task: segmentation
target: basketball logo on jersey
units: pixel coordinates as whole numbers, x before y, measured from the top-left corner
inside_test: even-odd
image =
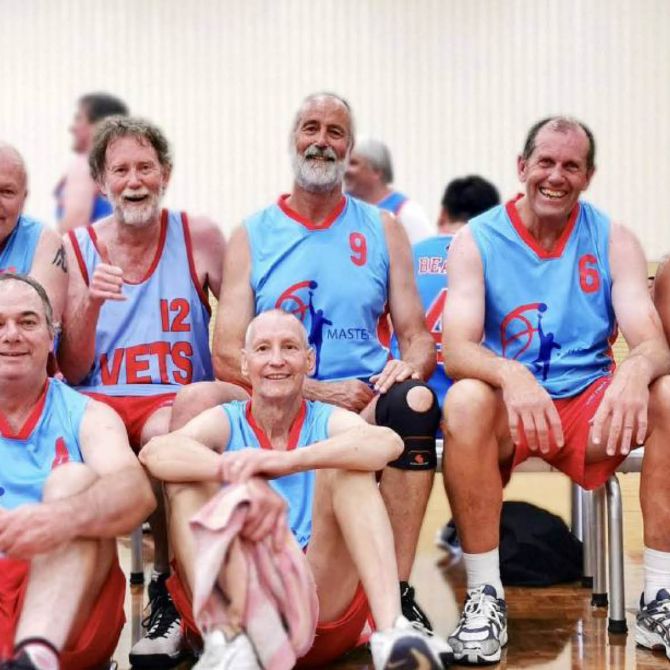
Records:
[[[561,345],[554,340],[554,333],[545,333],[542,323],[543,316],[547,311],[547,304],[539,302],[520,305],[506,315],[501,324],[501,333],[502,357],[517,360],[532,346],[537,346],[537,356],[530,361],[537,374],[541,375],[542,380],[546,382],[550,369],[552,353],[554,349],[561,350]]]
[[[318,287],[318,283],[313,280],[306,280],[292,285],[281,294],[275,303],[275,307],[295,315],[305,326],[308,331],[308,343],[314,348],[316,356],[314,376],[318,376],[320,363],[324,327],[334,323],[325,316],[323,309],[318,309],[314,303],[314,293]],[[309,326],[307,321],[309,315]]]

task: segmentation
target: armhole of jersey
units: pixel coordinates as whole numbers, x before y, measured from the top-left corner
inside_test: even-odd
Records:
[[[229,437],[228,442],[225,446],[222,453],[228,452],[233,435],[233,422],[232,418],[231,413],[228,408],[229,403],[222,403],[218,405],[220,409],[224,414],[229,424]]]
[[[89,283],[89,277],[87,268],[80,248],[79,243],[74,230],[68,231],[68,236],[71,242],[79,268],[85,283],[88,287]]]
[[[477,226],[473,227],[468,223],[468,228],[471,233],[480,257],[480,261],[482,266],[482,277],[485,282],[487,267],[486,259],[487,257],[485,248],[487,244],[486,236],[481,234],[483,232],[481,227]]]
[[[193,250],[188,220],[187,212],[181,212],[181,219],[185,244],[189,267],[190,274],[193,285],[202,303],[205,307],[211,316],[211,309],[206,291],[203,287],[199,285],[193,254]]]

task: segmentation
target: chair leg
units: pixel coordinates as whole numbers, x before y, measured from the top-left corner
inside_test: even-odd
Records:
[[[594,571],[593,562],[593,550],[594,544],[593,537],[594,525],[592,522],[593,492],[581,489],[581,513],[582,518],[581,522],[582,530],[583,554],[583,569],[582,586],[586,588],[592,588]]]
[[[606,493],[604,485],[593,492],[592,519],[593,563],[593,587],[591,605],[597,607],[607,607],[608,601],[606,581],[607,581],[606,552]]]
[[[142,533],[142,526],[140,525],[132,531],[130,538],[131,540],[131,564],[130,583],[133,585],[140,585],[144,583],[144,575],[142,549],[143,538]]]
[[[607,495],[608,523],[609,575],[609,584],[610,604],[608,632],[613,633],[627,633],[627,627],[625,616],[625,602],[623,552],[623,532],[621,491],[616,475],[612,475],[608,480],[606,485]]]
[[[583,522],[582,497],[583,491],[580,486],[572,482],[571,485],[571,532],[578,540],[583,541]]]

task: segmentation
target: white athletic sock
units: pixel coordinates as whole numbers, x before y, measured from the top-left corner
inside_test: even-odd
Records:
[[[500,576],[499,553],[498,547],[488,552],[473,554],[463,552],[463,558],[467,576],[467,587],[468,591],[472,590],[487,584],[494,587],[499,598],[504,598],[504,591]]]
[[[652,549],[645,547],[643,556],[644,570],[644,599],[646,604],[655,599],[657,594],[660,589],[666,589],[670,594],[670,552],[665,552]]]

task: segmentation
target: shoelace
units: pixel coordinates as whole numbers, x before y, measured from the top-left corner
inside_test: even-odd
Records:
[[[421,632],[432,635],[432,630],[426,625],[428,622],[428,618],[415,601],[414,598],[414,587],[407,585],[405,589],[401,593],[401,601],[403,606],[409,605],[414,616],[412,617],[407,617],[414,628],[415,628]],[[401,609],[405,610],[405,606]]]
[[[656,607],[647,611],[647,615],[653,620],[656,625],[661,627],[667,636],[670,625],[670,600],[663,600],[661,601],[657,601]]]
[[[153,638],[166,637],[170,628],[178,617],[178,614],[168,593],[161,593],[150,600],[147,606],[151,612],[142,621],[142,627],[147,629],[147,636]]]
[[[471,592],[463,610],[463,623],[464,627],[481,627],[489,624],[492,618],[500,629],[502,626],[502,618],[500,609],[494,597],[483,592],[484,586]]]

